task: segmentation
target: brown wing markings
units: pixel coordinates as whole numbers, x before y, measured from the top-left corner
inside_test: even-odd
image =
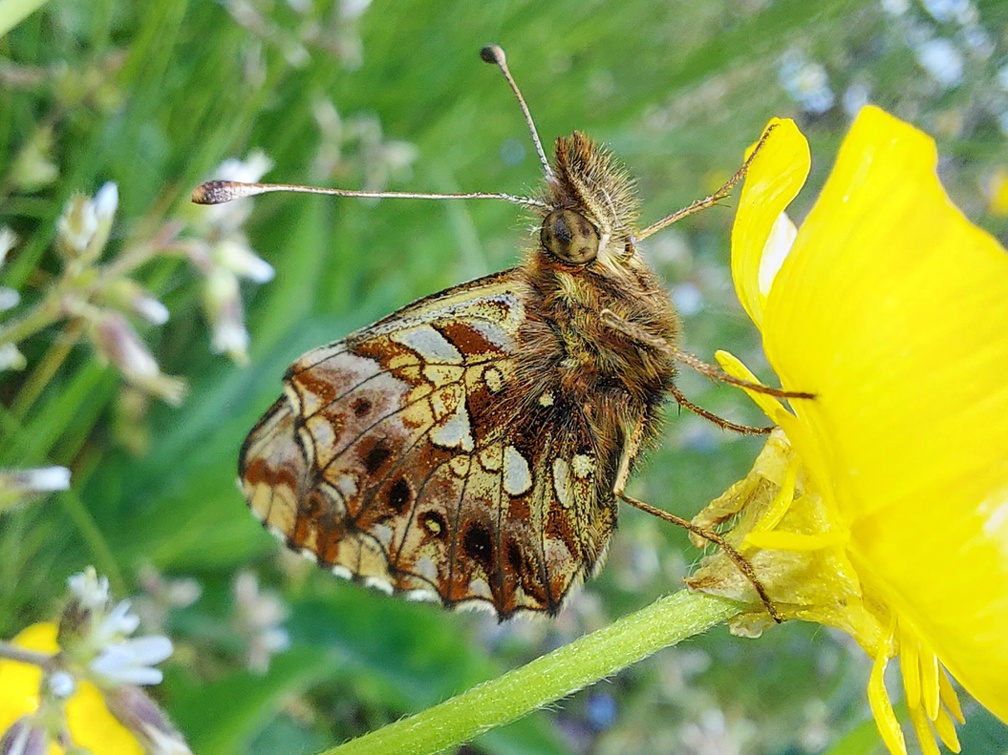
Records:
[[[402,412],[422,401],[426,400],[429,394],[425,394],[410,401],[400,405],[393,410],[376,419],[373,423],[362,430],[353,437],[349,439],[340,451],[334,454],[332,458],[322,467],[316,467],[317,474],[321,476],[328,473],[333,464],[352,448],[363,438],[373,432],[378,425],[388,420],[393,419]]]
[[[496,363],[507,359],[508,355],[502,355],[475,365],[463,367],[462,378],[434,387],[428,392],[416,397],[412,401],[399,405],[385,414],[379,417],[370,425],[364,428],[356,435],[347,439],[341,450],[334,454],[325,465],[319,469],[319,473],[326,473],[331,465],[366,434],[370,433],[377,425],[386,420],[427,399],[435,390],[452,385],[464,385],[466,371],[473,367]],[[345,392],[331,402],[329,406],[345,398],[357,390],[368,381],[389,374],[383,370],[366,379],[352,389]],[[322,409],[309,415],[297,415],[294,420],[298,428],[306,426],[306,420],[319,414]],[[456,365],[443,365],[447,366],[458,366]]]
[[[522,609],[556,612],[570,585],[569,577],[582,576],[586,566],[575,557],[587,548],[559,550],[552,541],[554,564],[547,563],[547,540],[541,536],[550,505],[555,505],[551,472],[543,466],[546,450],[570,437],[563,429],[561,415],[550,415],[543,434],[542,423],[522,422],[529,430],[521,454],[536,469],[533,486],[518,498],[509,493],[503,468],[510,441],[520,410],[510,389],[500,393],[501,375],[483,377],[482,367],[513,359],[518,326],[524,317],[520,283],[511,272],[474,282],[495,290],[474,295],[472,283],[425,299],[348,338],[310,352],[288,370],[289,381],[333,358],[331,392],[308,381],[290,388],[288,400],[268,414],[253,431],[242,453],[242,468],[248,455],[265,468],[260,478],[247,480],[246,491],[256,491],[269,516],[275,507],[285,507],[276,521],[287,529],[282,513],[298,517],[309,495],[330,505],[325,509],[340,522],[338,537],[327,530],[318,532],[317,558],[333,565],[334,572],[371,584],[377,581],[402,592],[423,584],[448,605],[472,601],[492,604],[502,618]],[[426,377],[431,390],[418,397],[421,373],[396,373],[400,366],[460,367],[459,362],[428,358],[394,339],[385,350],[396,366],[383,359],[382,342],[409,327],[433,328],[463,355],[459,377]],[[453,391],[442,397],[448,406],[463,400],[472,437],[467,471],[453,463],[458,453],[440,445],[427,451],[421,444],[444,417],[424,411],[421,402],[445,387]],[[415,489],[408,513],[389,499],[393,530],[366,521],[400,477]],[[363,441],[370,435],[388,439],[394,458],[389,469],[366,463]],[[330,474],[353,474],[364,464],[381,477],[359,473],[360,487],[336,489]],[[381,401],[381,417],[354,407],[355,391],[365,400],[380,394],[393,399]],[[423,514],[438,511],[445,537],[429,539]],[[328,410],[334,433],[322,422],[314,435],[306,420]],[[400,381],[395,390],[366,387],[382,374]],[[482,468],[476,454],[490,447],[499,466]],[[336,436],[340,447],[329,460],[317,446]],[[403,427],[382,433],[382,424],[403,413]],[[316,525],[305,505],[305,528]],[[346,437],[340,437],[340,417],[346,417]],[[515,376],[510,366],[502,369],[509,383]],[[322,385],[330,376],[324,370],[315,379]],[[417,572],[410,558],[424,559]],[[300,539],[311,544],[314,533]],[[269,432],[259,426],[271,420]],[[299,416],[301,407],[315,409]]]
[[[392,374],[378,363],[379,369],[375,374],[370,375],[318,407],[315,411],[303,413],[299,415],[305,419],[315,416],[319,413],[330,408],[334,404],[344,399],[371,381]],[[510,356],[502,353],[479,360],[467,361],[461,365],[423,359],[419,357],[413,362],[399,364],[396,368],[407,367],[427,366],[438,367],[461,367],[465,369],[493,364]],[[377,362],[372,357],[361,357]],[[339,353],[346,353],[353,354],[352,350]],[[303,371],[296,374],[301,375]]]
[[[505,604],[505,590],[503,553],[505,508],[503,498],[504,493],[503,478],[504,456],[504,443],[497,443],[500,449],[500,456],[496,487],[497,495],[497,525],[495,534],[496,538],[495,550],[496,554],[496,573],[494,581],[497,588],[494,602],[500,616],[511,608]],[[511,597],[514,598],[516,590],[511,592]]]
[[[436,585],[428,579],[414,572],[399,569],[399,563],[403,553],[403,547],[410,534],[410,529],[413,525],[423,497],[423,492],[430,481],[444,464],[440,464],[432,467],[417,488],[407,521],[395,552],[394,562],[390,556],[390,566],[398,571],[404,571],[414,577],[429,583],[439,595],[441,594]]]
[[[444,581],[439,564],[435,563],[438,575],[438,582],[434,582],[418,572],[411,569],[403,569],[399,567],[399,562],[404,546],[409,535],[409,528],[416,519],[416,513],[420,510],[424,491],[429,483],[448,465],[450,460],[447,460],[432,467],[430,471],[417,489],[414,506],[410,515],[410,521],[401,538],[396,556],[396,570],[414,579],[418,579],[430,585],[446,607],[450,607],[468,598],[452,599],[451,594],[452,586],[450,576],[447,582]],[[447,520],[445,524],[447,531]]]
[[[360,389],[368,383],[372,381],[388,375],[384,370],[379,369],[376,373],[365,378],[356,384],[335,396],[330,400],[320,405],[316,410],[299,414],[298,419],[302,423],[307,420],[330,408],[335,404]],[[353,353],[351,352],[340,352],[343,353]]]
[[[549,615],[554,615],[558,612],[563,596],[562,594],[559,601],[554,598],[547,555],[545,525],[549,507],[551,500],[548,494],[549,489],[547,476],[542,467],[548,455],[545,451],[540,451],[535,457],[539,462],[536,466],[531,494],[535,495],[538,487],[538,499],[540,503],[540,512],[542,519],[538,527],[541,569],[543,584],[548,602],[547,611]],[[550,432],[542,448],[555,448],[553,441],[553,431],[554,423],[549,423]]]
[[[370,425],[364,428],[355,436],[348,439],[342,449],[338,452],[324,465],[316,470],[316,477],[324,477],[329,475],[335,462],[349,452],[364,438],[374,432],[378,426],[387,421],[393,420],[402,412],[422,401],[427,400],[429,393],[399,406],[378,418]],[[360,500],[360,506],[352,516],[354,524],[365,514],[392,473],[399,470],[417,444],[428,436],[431,430],[437,423],[435,422],[414,428],[414,438],[408,447],[399,451],[398,459],[393,468],[386,472],[378,483],[374,485],[371,495],[365,500]],[[446,386],[464,384],[465,380],[464,371],[461,379],[437,387],[442,388]]]
[[[444,307],[437,307],[439,302],[449,300],[452,294],[469,291],[479,286],[499,284],[515,272],[510,270],[451,288],[424,298],[341,340],[332,342],[309,351],[288,368],[286,376],[294,376],[316,367],[323,362],[347,351],[349,347],[421,325],[429,325],[448,337],[439,326],[444,321],[478,322],[487,323],[500,328],[503,333],[510,333],[504,323],[515,311],[520,314],[522,310],[518,296],[508,289],[474,296],[464,301],[451,303]],[[508,315],[495,317],[482,316],[470,306],[493,300],[498,304],[501,298],[507,299]],[[499,345],[483,340],[495,350],[500,351]],[[424,317],[425,312],[437,312],[437,317]],[[467,306],[469,310],[460,315],[458,310]],[[394,323],[401,327],[387,327]],[[309,357],[315,361],[306,362]]]
[[[448,598],[454,602],[458,602],[451,597],[454,591],[454,585],[457,555],[457,546],[461,529],[460,522],[466,491],[472,471],[472,465],[463,479],[453,520],[450,529],[452,534],[448,551]]]
[[[411,452],[422,442],[426,439],[433,424],[420,430],[410,444],[400,452],[398,460],[392,466],[372,487],[370,492],[365,499],[359,501],[360,505],[351,520],[355,527],[361,517],[368,511],[370,506],[374,503],[387,481],[401,470],[409,458]],[[419,489],[414,495],[413,505],[411,509],[415,507],[419,499]],[[396,415],[390,415],[393,419]]]
[[[290,489],[296,515],[296,498],[304,483],[303,469],[306,465],[306,456],[299,440],[293,432],[281,433],[287,424],[293,426],[293,413],[286,398],[282,397],[274,403],[257,424],[244,443],[239,455],[239,473],[246,491],[249,505],[253,512],[263,523],[264,527],[283,530],[271,521],[277,492],[283,486]],[[260,499],[264,487],[268,489],[269,497],[265,505]],[[268,442],[279,433],[282,443]]]
[[[321,471],[327,472],[328,468],[337,457],[345,453],[365,435],[371,433],[378,425],[402,412],[421,401],[426,399],[435,391],[431,391],[406,404],[401,405],[394,410],[379,418],[371,425],[363,430],[355,437],[349,440],[346,445]],[[459,379],[443,383],[434,389],[439,389],[449,386],[462,386],[463,400],[467,413],[472,418],[473,413],[468,402],[469,393],[466,389],[466,382],[468,371],[473,367],[464,367]],[[410,445],[408,450],[402,452],[395,468],[400,468],[407,455],[416,445],[416,441]],[[426,437],[437,423],[436,421],[421,431],[418,440]],[[499,362],[505,360],[505,355],[488,361],[491,363]],[[358,513],[363,513],[369,504],[364,504]],[[383,477],[381,482],[387,480],[391,470]],[[475,437],[474,441],[476,445],[480,444],[480,439]],[[380,488],[380,482],[376,489]],[[475,434],[475,425],[473,429]]]

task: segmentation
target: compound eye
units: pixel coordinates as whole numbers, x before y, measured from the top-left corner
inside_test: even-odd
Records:
[[[584,265],[595,259],[597,255],[600,237],[597,229],[587,218],[573,210],[563,209],[551,212],[543,221],[540,235],[541,243],[547,251],[565,263],[576,265]]]

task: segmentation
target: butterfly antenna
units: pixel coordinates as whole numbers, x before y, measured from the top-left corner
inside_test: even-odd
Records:
[[[429,193],[366,191],[319,187],[295,184],[251,183],[223,180],[212,180],[199,185],[193,190],[191,198],[194,203],[206,205],[222,204],[234,200],[272,192],[287,192],[317,194],[346,197],[369,198],[391,198],[436,200],[455,199],[491,199],[502,200],[528,207],[543,208],[545,204],[535,199],[500,193],[475,192],[471,193]]]
[[[199,185],[192,193],[192,201],[197,204],[210,205],[220,204],[242,198],[273,192],[286,192],[319,194],[344,197],[422,199],[440,200],[451,199],[496,199],[531,208],[550,209],[544,202],[531,198],[501,193],[476,192],[472,193],[430,193],[363,191],[318,187],[295,184],[251,183],[223,180],[212,180]],[[479,52],[484,61],[498,66],[516,97],[523,113],[546,177],[551,179],[553,174],[527,105],[508,68],[504,51],[497,45],[487,45]]]
[[[523,97],[515,81],[508,68],[505,54],[502,48],[494,43],[483,47],[480,52],[481,59],[487,63],[496,65],[501,71],[517,99],[522,111],[532,139],[547,180],[553,177],[553,172],[545,153],[531,114]]]

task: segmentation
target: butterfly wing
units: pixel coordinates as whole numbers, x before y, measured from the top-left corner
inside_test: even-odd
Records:
[[[548,328],[529,326],[527,283],[513,270],[446,290],[420,301],[342,340],[307,353],[287,370],[284,393],[258,423],[243,446],[240,459],[241,487],[254,513],[291,547],[313,557],[337,574],[391,592],[441,600],[445,605],[490,604],[503,619],[518,610],[556,612],[569,590],[599,563],[615,525],[615,505],[611,494],[612,464],[601,464],[588,421],[579,406],[543,373],[526,370],[521,354],[537,353],[536,364],[546,363],[552,348],[558,363],[563,355],[559,340],[541,336]]]

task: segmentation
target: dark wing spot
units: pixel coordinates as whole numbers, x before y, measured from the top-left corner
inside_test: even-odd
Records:
[[[366,472],[370,475],[375,475],[391,454],[391,450],[387,446],[383,440],[379,440],[371,449],[364,458],[364,464]]]
[[[355,399],[351,405],[351,409],[357,417],[362,417],[369,413],[372,407],[372,403],[369,399],[362,397]]]
[[[487,575],[491,574],[493,562],[493,546],[490,531],[483,523],[475,522],[468,527],[464,535],[462,544],[464,553],[472,560],[480,564]]]
[[[524,560],[519,545],[513,540],[508,540],[506,548],[506,554],[509,567],[516,576],[520,576],[524,567]]]
[[[443,538],[447,531],[447,523],[443,514],[437,511],[430,510],[423,513],[420,517],[421,524],[427,532],[436,537]]]
[[[396,514],[400,515],[404,514],[408,507],[413,493],[405,479],[400,478],[391,485],[389,490],[387,499],[390,507]]]

